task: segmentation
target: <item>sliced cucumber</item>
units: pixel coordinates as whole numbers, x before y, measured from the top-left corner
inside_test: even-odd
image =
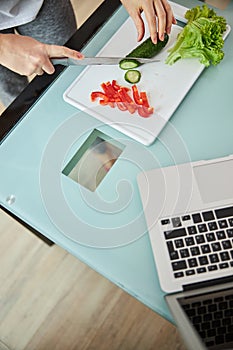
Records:
[[[150,37],[148,38],[139,45],[127,55],[126,54],[126,58],[125,58],[120,61],[119,66],[120,68],[125,70],[132,69],[136,68],[141,65],[141,63],[135,59],[131,57],[142,58],[151,58],[158,54],[166,45],[168,41],[169,37],[167,33],[165,33],[164,36],[164,40],[162,41],[158,39],[157,43],[155,45],[152,41]]]
[[[124,76],[125,79],[128,83],[135,84],[139,82],[141,78],[141,73],[137,70],[135,70],[131,69],[127,71]]]
[[[142,64],[138,61],[134,59],[122,59],[119,64],[120,68],[124,70],[128,70],[131,69],[136,68]]]

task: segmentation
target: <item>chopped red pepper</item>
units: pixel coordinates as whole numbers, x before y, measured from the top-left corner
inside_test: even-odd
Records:
[[[112,84],[113,88],[117,91],[120,89],[120,85],[117,84],[116,80],[112,80]]]
[[[122,111],[126,111],[127,109],[127,107],[125,103],[123,102],[118,102],[116,103],[118,108]]]
[[[138,89],[136,85],[134,85],[132,86],[133,96],[135,101],[138,105],[142,105],[143,103],[142,98],[140,97]]]
[[[115,79],[110,82],[102,83],[101,85],[103,92],[99,91],[95,91],[91,93],[91,101],[94,102],[98,97],[100,105],[108,105],[113,108],[116,106],[122,111],[128,110],[133,115],[137,110],[139,115],[145,118],[149,117],[154,111],[152,107],[150,107],[147,95],[145,91],[139,92],[138,87],[135,85],[132,86],[132,98],[130,95],[131,90],[127,87],[119,85]]]
[[[98,91],[95,91],[91,93],[91,101],[94,102],[97,98],[101,99],[99,101],[100,104],[108,104],[109,100],[106,94],[102,92]]]
[[[152,113],[153,115],[153,109],[154,108],[150,107],[149,108],[145,106],[141,106],[139,107],[138,108],[138,114],[142,117],[146,118],[150,116]]]
[[[140,93],[140,97],[142,101],[142,105],[148,108],[150,107],[149,104],[146,92],[145,93],[144,91]]]

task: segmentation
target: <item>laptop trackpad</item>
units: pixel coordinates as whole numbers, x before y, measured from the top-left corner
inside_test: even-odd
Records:
[[[215,163],[205,164],[193,167],[194,174],[198,185],[201,197],[204,203],[208,203],[218,201],[225,200],[233,198],[233,159],[229,160],[220,161]]]

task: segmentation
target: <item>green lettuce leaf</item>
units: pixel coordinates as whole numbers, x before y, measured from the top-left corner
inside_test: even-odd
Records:
[[[203,7],[198,6],[186,12],[185,17],[187,20],[187,24],[179,34],[173,47],[168,50],[169,54],[165,62],[170,65],[174,64],[178,60],[180,59],[197,57],[201,63],[208,67],[210,64],[217,65],[223,59],[224,55],[223,49],[224,43],[222,36],[226,29],[226,18],[217,15],[213,9],[208,8],[207,4],[202,6]]]

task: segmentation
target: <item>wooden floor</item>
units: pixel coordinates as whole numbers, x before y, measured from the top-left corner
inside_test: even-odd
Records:
[[[149,349],[170,350],[178,349],[185,350],[176,328],[165,320],[85,265],[56,245],[49,247],[4,213],[0,212],[0,321],[0,350],[5,350],[5,343],[10,350],[117,350],[145,350]]]
[[[82,263],[62,249],[57,246],[49,247],[4,213],[0,211],[0,350],[110,350],[145,350],[149,349],[170,350],[186,350],[175,327]],[[77,17],[79,26],[101,1],[88,0],[82,1],[72,0],[75,9],[80,8]]]

